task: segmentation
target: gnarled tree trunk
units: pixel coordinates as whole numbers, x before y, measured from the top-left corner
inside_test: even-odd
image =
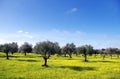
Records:
[[[103,61],[105,58],[105,54],[102,55]]]
[[[119,54],[117,54],[117,58],[119,58]]]
[[[110,54],[110,59],[112,59],[112,54]]]
[[[95,54],[94,56],[96,59],[97,54]]]
[[[64,57],[67,57],[65,52]]]
[[[26,52],[24,52],[25,57],[26,56]]]
[[[72,54],[69,53],[69,57],[72,58]]]
[[[84,54],[84,61],[87,62],[87,54]]]
[[[44,63],[45,64],[41,65],[47,67],[48,65],[47,64],[47,60],[48,58],[47,57],[43,57],[44,61]]]
[[[8,52],[6,52],[6,59],[9,60]]]
[[[15,53],[11,52],[13,56],[13,54]]]

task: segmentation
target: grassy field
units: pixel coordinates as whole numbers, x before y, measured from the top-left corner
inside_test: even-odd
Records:
[[[48,61],[48,65],[50,66],[46,68],[41,66],[43,63],[43,59],[39,56],[41,55],[31,54],[27,54],[26,58],[23,54],[18,54],[10,55],[10,60],[6,60],[5,58],[5,54],[4,53],[0,53],[0,79],[120,79],[120,59],[114,56],[113,59],[108,58],[108,57],[104,60],[99,56],[96,58],[88,56],[89,61],[87,62],[83,62],[83,57],[81,56],[77,56],[79,57],[73,56],[72,60],[67,57],[63,57],[51,56],[51,57]]]

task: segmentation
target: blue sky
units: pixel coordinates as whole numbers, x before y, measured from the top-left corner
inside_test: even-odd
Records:
[[[120,48],[120,1],[118,0],[0,0],[0,28],[1,26],[0,33],[0,43],[3,43],[15,41],[20,45],[24,42],[26,41],[31,43],[34,45],[38,42],[48,40],[53,41],[57,41],[62,46],[66,44],[66,43],[70,43],[72,42],[79,46],[86,44],[91,44],[95,48],[99,48],[116,47]]]

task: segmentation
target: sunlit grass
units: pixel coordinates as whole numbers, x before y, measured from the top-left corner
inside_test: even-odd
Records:
[[[106,60],[101,60],[103,59],[99,56],[98,55],[96,59],[94,56],[88,56],[88,62],[83,62],[83,57],[81,56],[76,57],[75,54],[71,60],[69,57],[57,57],[57,55],[51,57],[48,61],[49,68],[48,66],[47,68],[40,66],[43,64],[43,60],[40,56],[39,54],[27,54],[26,58],[24,55],[24,54],[17,53],[12,55],[11,53],[10,56],[10,60],[6,60],[5,58],[5,54],[4,53],[0,53],[0,79],[120,79],[120,59],[118,59],[115,55],[112,60],[107,56],[108,57],[104,59]]]

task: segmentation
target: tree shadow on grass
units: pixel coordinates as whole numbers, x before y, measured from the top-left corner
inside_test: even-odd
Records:
[[[18,59],[18,61],[22,61],[29,62],[39,62],[36,60],[30,60]]]
[[[10,55],[8,56],[11,58],[37,58],[34,56],[23,56],[25,55],[21,56],[16,56],[12,55],[14,56]],[[0,56],[0,58],[5,58],[7,56]],[[39,57],[39,56],[38,55],[38,57]]]
[[[95,63],[97,62],[106,63],[118,63],[120,62],[113,61],[101,60],[99,61],[89,61]]]
[[[11,58],[21,58],[21,56],[8,56]],[[7,56],[0,56],[1,58],[5,58]]]
[[[7,56],[5,56],[0,56],[0,58],[3,58]]]
[[[87,70],[89,71],[92,70],[90,71],[95,70],[97,69],[94,67],[86,67],[74,66],[60,66],[60,68],[68,68],[72,70],[78,71],[82,71]]]

